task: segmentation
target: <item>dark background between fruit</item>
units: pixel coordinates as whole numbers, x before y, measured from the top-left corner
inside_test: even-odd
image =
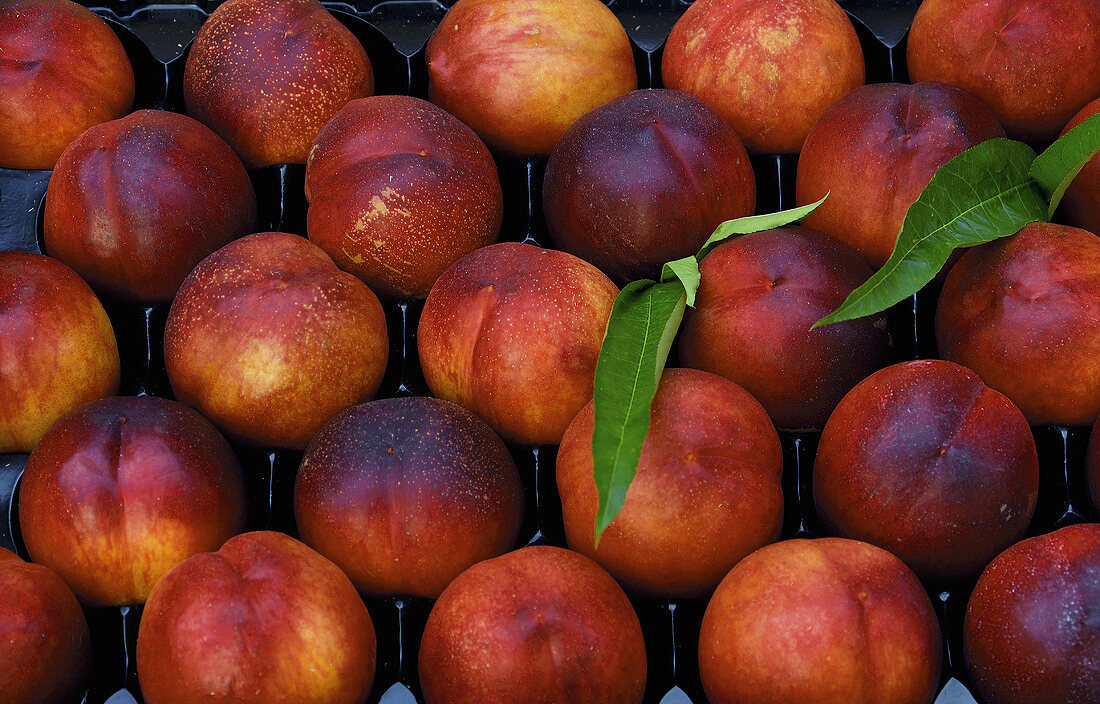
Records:
[[[134,109],[155,108],[183,112],[182,77],[189,43],[217,0],[152,5],[144,0],[83,1],[108,21],[119,36],[133,65],[137,86]],[[361,0],[351,3],[324,3],[364,43],[375,73],[376,93],[428,97],[423,46],[453,0]],[[649,665],[645,704],[705,703],[696,666],[696,646],[705,600],[673,602],[633,598],[646,637]],[[1034,429],[1040,460],[1041,479],[1038,505],[1027,535],[1041,534],[1072,523],[1100,518],[1088,499],[1083,467],[1088,428],[1043,427]],[[378,637],[378,668],[369,703],[402,704],[420,701],[416,664],[419,639],[432,602],[421,599],[367,599]],[[163,333],[169,305],[147,307],[104,301],[118,338],[122,363],[121,394],[172,397],[163,362]],[[82,700],[88,704],[131,702],[124,689],[140,701],[133,656],[140,608],[88,610],[94,660],[91,688]],[[867,82],[906,81],[905,36],[919,0],[838,0],[852,17],[865,55]],[[249,489],[249,529],[273,529],[296,535],[292,502],[294,476],[302,454],[288,451],[271,452],[237,446]],[[513,447],[526,489],[526,514],[520,542],[566,545],[554,476],[554,447]],[[660,87],[660,60],[665,37],[690,0],[609,0],[633,44],[640,87]],[[0,169],[0,248],[41,252],[41,206],[50,172]],[[542,160],[497,159],[506,205],[500,239],[546,244],[546,230],[541,208]],[[818,433],[780,433],[784,448],[785,538],[822,535],[814,509],[810,480]],[[260,207],[257,231],[277,230],[305,235],[304,165],[281,165],[251,172]],[[392,347],[390,363],[378,398],[428,394],[419,370],[415,335],[421,302],[405,303],[384,302]],[[890,310],[891,361],[936,357],[932,320],[937,292],[928,290]],[[968,686],[961,645],[962,620],[972,583],[930,592],[945,636],[944,685],[954,678]],[[758,213],[794,206],[795,156],[753,157],[758,186]],[[15,497],[27,455],[0,455],[0,545],[27,556],[18,532]],[[973,702],[956,681],[942,690],[937,704]]]

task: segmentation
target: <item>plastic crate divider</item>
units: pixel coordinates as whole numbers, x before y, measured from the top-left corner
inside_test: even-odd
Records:
[[[533,545],[550,545],[566,547],[560,496],[557,489],[555,465],[557,446],[548,445],[544,446],[510,446],[525,492],[524,514],[518,546]]]
[[[0,168],[0,251],[16,250],[34,253],[42,253],[39,237],[42,205],[50,176],[53,171],[43,170],[17,170]]]
[[[500,179],[504,202],[504,209],[501,228],[500,240],[522,242],[539,246],[550,246],[543,212],[542,191],[547,159],[538,157],[520,159],[494,154]]]
[[[282,532],[296,538],[298,534],[294,513],[293,498],[294,484],[303,453],[295,450],[276,450],[256,448],[230,441],[240,462],[245,484],[247,507],[246,525],[248,530],[272,530]]]
[[[391,353],[382,385],[377,397],[382,398],[424,396],[430,395],[419,364],[417,341],[418,324],[424,305],[424,300],[383,300],[382,304],[386,319]]]
[[[92,667],[88,693],[85,701],[94,704],[105,702],[122,690],[129,692],[138,702],[142,702],[138,683],[136,665],[136,644],[142,608],[138,606],[124,606],[92,609],[85,609],[91,634],[92,650]]]
[[[119,394],[130,396],[154,396],[169,399],[175,399],[167,374],[164,356],[164,335],[170,304],[166,303],[150,305],[104,301],[104,306],[114,329],[120,355],[122,375]]]
[[[648,665],[646,689],[643,701],[655,704],[706,704],[707,700],[702,689],[696,655],[702,619],[707,603],[706,599],[667,600],[636,596],[632,596],[631,600],[641,623],[646,646]]]
[[[278,164],[248,171],[256,193],[258,207],[257,232],[274,231],[306,236],[306,225],[307,205],[304,194],[305,166],[301,164]]]
[[[782,539],[799,538],[812,538],[823,534],[815,509],[813,496],[812,471],[818,443],[820,439],[820,431],[780,431],[780,438],[783,451],[783,469],[782,485],[784,500],[784,517],[782,533]]]
[[[0,548],[16,553],[26,561],[29,557],[21,540],[17,511],[18,487],[29,456],[25,454],[2,454],[0,458],[0,508],[3,512],[0,524]]]
[[[367,598],[366,602],[376,631],[378,645],[374,683],[368,701],[372,704],[418,704],[422,701],[417,667],[420,645],[425,625],[435,600],[421,598]]]
[[[1027,536],[1040,535],[1069,525],[1098,519],[1096,508],[1091,501],[1084,469],[1089,429],[1084,427],[1050,425],[1033,428],[1039,459],[1039,490],[1035,513],[1028,530]]]

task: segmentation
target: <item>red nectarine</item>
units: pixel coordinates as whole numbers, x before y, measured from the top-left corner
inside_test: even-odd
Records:
[[[118,606],[143,603],[158,580],[179,563],[197,553],[214,550],[244,528],[244,488],[240,467],[229,445],[206,419],[182,404],[154,397],[113,397],[89,403],[69,413],[52,426],[30,456],[19,491],[19,522],[31,559],[56,571],[85,605]]]
[[[341,268],[354,274],[385,296],[424,298],[440,274],[463,255],[495,241],[502,221],[502,194],[494,160],[477,135],[461,121],[428,102],[407,96],[377,96],[353,101],[340,110],[318,134],[307,163],[305,191],[309,204],[307,227],[310,240],[326,251]]]
[[[637,87],[637,77],[630,41],[616,16],[600,0],[457,0],[443,18],[426,46],[430,100],[471,126],[490,146],[516,156],[546,156],[567,127],[588,111]]]
[[[367,609],[347,577],[336,566],[300,542],[277,532],[252,532],[231,539],[217,552],[197,555],[180,564],[156,584],[142,615],[136,649],[137,673],[146,704],[179,704],[183,702],[214,701],[236,704],[364,704],[369,693],[375,670],[375,633]]]
[[[13,251],[0,252],[0,452],[29,452],[53,423],[64,414],[83,403],[115,393],[119,383],[120,367],[117,344],[111,323],[98,299],[84,281],[68,267],[46,256]]]
[[[248,174],[232,149],[204,125],[186,116],[159,110],[145,110],[91,128],[74,140],[62,155],[49,181],[43,223],[44,243],[49,254],[70,265],[96,289],[118,298],[145,303],[170,302],[183,280],[203,258],[221,246],[254,230],[257,210],[256,199]]]
[[[570,547],[598,562],[629,589],[666,598],[701,596],[712,590],[734,565],[751,552],[779,538],[783,514],[782,451],[777,433],[760,404],[738,385],[711,374],[689,369],[666,369],[652,404],[650,429],[644,443],[636,474],[619,515],[606,527],[597,550],[593,542],[598,500],[593,474],[592,442],[594,423],[594,403],[587,404],[568,427],[557,456],[557,484],[561,496],[565,527]]]
[[[935,697],[941,666],[941,638],[938,623],[925,589],[900,560],[884,550],[858,541],[825,537],[817,540],[791,540],[764,547],[741,561],[720,584],[705,611],[699,642],[699,665],[703,686],[711,704],[927,704]]]
[[[478,413],[509,441],[534,444],[559,442],[569,422],[592,397],[596,363],[611,309],[619,289],[596,268],[570,254],[519,243],[501,243],[476,250],[455,263],[440,277],[427,298],[418,329],[419,356],[426,380],[434,394]]]
[[[249,169],[280,163],[306,163],[310,147],[322,126],[348,101],[370,95],[374,87],[372,67],[360,41],[317,0],[229,0],[218,6],[198,31],[190,47],[183,78],[184,97],[188,113],[209,126],[235,149]]]
[[[304,238],[284,233],[259,233],[232,242],[207,257],[184,281],[172,306],[165,331],[165,362],[172,386],[178,399],[195,407],[231,436],[260,446],[304,449],[316,432],[339,410],[372,397],[380,385],[389,352],[384,314],[377,298],[358,278],[339,270],[325,252]]]
[[[135,79],[129,59],[120,41],[106,22],[85,7],[68,0],[5,0],[0,6],[0,130],[0,167],[15,169],[52,169],[61,153],[74,138],[91,126],[120,117],[130,110],[135,96]]]
[[[474,565],[453,581],[433,607],[425,628],[419,658],[420,679],[426,704],[525,704],[531,702],[551,702],[595,704],[640,704],[646,682],[646,655],[640,625],[631,604],[616,582],[593,562],[576,553],[547,545],[527,548]]]
[[[674,26],[665,45],[662,61],[662,75],[665,87],[689,92],[705,100],[730,122],[751,153],[798,153],[811,126],[826,107],[865,81],[863,55],[856,32],[843,9],[833,0],[695,0]]]

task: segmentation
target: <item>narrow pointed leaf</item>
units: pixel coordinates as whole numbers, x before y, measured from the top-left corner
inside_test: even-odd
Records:
[[[626,286],[615,301],[596,368],[594,396],[595,416],[592,442],[595,478],[599,501],[595,529],[597,545],[604,528],[617,516],[625,501],[626,493],[635,474],[643,443],[649,428],[651,404],[673,339],[683,318],[686,302],[686,291],[678,278],[668,282],[636,281]]]
[[[696,296],[701,280],[699,261],[695,256],[689,256],[665,264],[662,269],[661,278],[662,283],[668,282],[678,278],[686,292],[686,305],[694,306]]]
[[[1057,140],[1033,161],[1030,171],[1031,176],[1049,197],[1048,220],[1052,217],[1069,185],[1082,169],[1100,150],[1100,113],[1088,118]]]
[[[683,283],[687,297],[687,305],[693,307],[701,279],[698,263],[715,247],[733,236],[744,235],[783,226],[802,219],[823,203],[828,196],[828,194],[816,202],[808,205],[773,213],[738,218],[726,221],[720,224],[704,244],[697,254],[666,263],[662,268],[661,283],[677,278]]]
[[[795,208],[772,213],[744,217],[725,221],[718,226],[696,255],[696,259],[701,261],[713,248],[731,236],[749,234],[779,227],[798,221],[810,214],[826,200],[828,193],[816,202]]]
[[[1036,153],[1025,144],[1007,139],[994,139],[979,144],[957,156],[938,170],[920,196],[907,211],[894,251],[885,265],[851,294],[837,310],[818,321],[814,327],[878,313],[914,294],[935,277],[955,248],[973,246],[1014,234],[1028,223],[1047,220],[1047,200],[1037,184],[1028,174]]]

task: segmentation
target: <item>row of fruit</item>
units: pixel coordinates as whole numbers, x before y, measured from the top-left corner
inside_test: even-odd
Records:
[[[183,84],[189,114],[130,110],[134,76],[106,24],[66,0],[15,0],[0,7],[2,63],[0,167],[52,169],[42,218],[46,256],[0,252],[0,452],[31,452],[19,494],[19,521],[30,558],[53,572],[10,559],[0,570],[24,641],[0,667],[0,688],[19,701],[62,701],[76,689],[88,659],[87,627],[69,588],[85,607],[146,603],[136,653],[145,701],[364,701],[374,672],[375,633],[360,594],[437,596],[420,651],[420,679],[427,702],[640,702],[647,674],[642,632],[623,590],[669,598],[711,598],[699,642],[699,673],[711,701],[932,701],[941,679],[941,634],[924,586],[979,579],[966,620],[967,666],[989,703],[1095,701],[1100,688],[1094,612],[1100,530],[1083,525],[1020,543],[1038,501],[1039,464],[1029,424],[1091,425],[1100,411],[1100,240],[1075,226],[1038,224],[960,257],[944,280],[936,328],[943,358],[882,368],[889,341],[882,318],[809,329],[887,259],[906,210],[938,167],[973,144],[1007,134],[1043,141],[1100,108],[1100,7],[1088,0],[1040,3],[1041,11],[1008,0],[968,8],[927,0],[909,35],[910,74],[944,83],[864,85],[860,47],[846,15],[832,0],[696,1],[674,28],[663,53],[666,90],[640,91],[623,26],[599,1],[459,0],[426,47],[432,100],[369,95],[374,81],[364,49],[322,6],[308,0],[230,0],[211,15],[191,46]],[[618,284],[659,273],[661,263],[694,252],[720,222],[754,212],[757,187],[748,154],[799,151],[798,201],[829,197],[804,225],[739,237],[705,258],[699,295],[678,346],[683,369],[664,374],[640,465],[623,510],[595,546],[592,378]],[[163,345],[174,401],[114,397],[120,372],[116,335],[96,296],[142,304],[172,304]],[[293,496],[301,542],[273,533],[245,534],[241,467],[221,433],[248,445],[305,450]],[[558,444],[557,477],[569,547],[513,551],[522,512],[522,484],[501,437],[512,444]],[[834,539],[779,542],[783,505],[778,428],[823,428],[812,484],[817,510]],[[549,157],[542,197],[555,251],[497,240],[503,202],[494,156]],[[392,347],[378,298],[426,298],[413,352],[436,399],[374,400]],[[254,231],[258,206],[248,170],[284,161],[306,163],[307,237]],[[1092,229],[1100,211],[1095,161],[1072,188],[1066,220]],[[1073,48],[1046,45],[1013,74],[1011,54],[1053,30]],[[1100,489],[1100,450],[1094,442],[1089,475]]]

